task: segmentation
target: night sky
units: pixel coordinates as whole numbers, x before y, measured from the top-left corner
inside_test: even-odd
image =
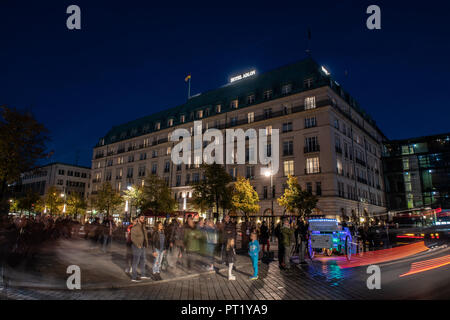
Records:
[[[91,166],[92,148],[111,127],[185,102],[188,90],[183,78],[192,73],[192,94],[216,88],[228,82],[229,77],[255,67],[259,73],[305,58],[308,26],[312,31],[312,57],[328,68],[336,80],[359,101],[360,105],[371,115],[388,138],[397,139],[450,132],[449,81],[450,24],[448,20],[450,9],[446,1],[290,1],[250,2],[210,1],[202,3],[185,1],[178,5],[174,1],[162,7],[163,1],[87,1],[75,0],[41,1],[0,0],[0,104],[32,111],[50,130],[52,139],[48,148],[56,152],[50,161],[74,163],[78,152],[78,164]],[[382,29],[373,31],[366,29],[366,8],[372,4],[380,5],[382,15]],[[71,31],[66,28],[66,8],[73,3],[81,7],[82,30]]]

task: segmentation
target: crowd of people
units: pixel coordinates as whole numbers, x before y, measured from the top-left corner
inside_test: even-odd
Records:
[[[148,233],[145,224],[145,217],[141,216],[134,219],[127,229],[127,267],[126,272],[130,273],[133,283],[147,278],[145,267],[148,250],[153,257],[153,265],[152,272],[155,279],[161,279],[160,274],[162,265],[168,265],[167,256],[171,254],[175,256],[176,264],[184,264],[189,268],[200,260],[207,262],[204,266],[207,270],[214,270],[215,257],[219,256],[220,263],[228,265],[228,279],[234,281],[235,277],[232,273],[236,259],[236,246],[239,234],[240,244],[240,250],[248,253],[254,272],[250,279],[254,280],[258,279],[258,264],[262,257],[269,261],[274,257],[270,250],[270,245],[272,234],[278,239],[278,261],[282,269],[289,269],[291,256],[298,253],[301,263],[305,263],[305,253],[308,234],[308,224],[302,220],[297,221],[284,218],[276,227],[273,223],[270,227],[266,221],[259,223],[243,221],[238,232],[237,223],[227,216],[221,221],[215,222],[211,219],[200,218],[197,222],[192,217],[188,217],[184,224],[177,219],[167,220],[163,223],[158,221]],[[138,279],[137,272],[138,268],[142,275]]]
[[[26,258],[33,259],[40,245],[48,240],[55,240],[61,238],[72,238],[73,230],[77,230],[81,225],[79,222],[67,217],[61,217],[55,218],[50,215],[36,216],[25,216],[3,216],[0,220],[0,261],[7,261],[11,264],[16,264]]]
[[[113,240],[126,245],[126,267],[125,272],[129,274],[133,283],[148,279],[146,266],[149,256],[152,261],[152,279],[161,280],[160,272],[170,267],[185,266],[190,269],[195,265],[200,265],[207,270],[211,271],[215,269],[216,257],[219,263],[228,265],[228,279],[234,280],[233,270],[236,262],[236,245],[239,239],[241,253],[247,253],[254,271],[250,279],[258,279],[258,264],[261,259],[274,260],[274,253],[270,248],[276,237],[278,248],[278,262],[281,269],[290,269],[292,256],[298,256],[299,264],[305,264],[305,256],[308,239],[308,224],[306,220],[284,218],[278,224],[245,220],[239,225],[227,215],[222,220],[202,219],[195,220],[189,215],[183,222],[176,218],[156,222],[152,227],[146,224],[146,217],[142,215],[135,218],[127,225],[116,225],[112,217],[106,217],[101,222],[98,217],[84,224],[68,217],[59,217],[55,218],[50,215],[40,216],[4,217],[0,220],[0,243],[2,254],[1,258],[13,262],[25,258],[33,258],[39,246],[46,241],[62,238],[69,239],[75,236],[83,237],[91,243],[91,249],[99,248],[105,253],[109,252]],[[364,241],[368,234],[363,227],[360,231]],[[168,255],[174,258],[169,265]]]

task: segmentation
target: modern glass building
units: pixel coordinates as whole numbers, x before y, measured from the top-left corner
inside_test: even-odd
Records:
[[[450,209],[450,200],[449,196],[450,184],[450,133],[402,140],[390,141],[384,144],[383,159],[383,163],[385,180],[387,204],[390,210],[403,210],[425,208],[435,208]]]

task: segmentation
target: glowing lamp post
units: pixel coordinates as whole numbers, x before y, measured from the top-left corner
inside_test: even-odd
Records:
[[[273,224],[274,214],[274,208],[273,195],[274,197],[273,190],[273,175],[272,168],[267,168],[264,172],[264,176],[266,177],[270,177],[271,202],[271,208],[272,222]]]

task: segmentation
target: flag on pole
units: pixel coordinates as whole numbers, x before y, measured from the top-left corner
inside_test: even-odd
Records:
[[[188,99],[190,99],[190,94],[191,78],[191,74],[188,74],[185,78],[185,82],[188,82]]]

